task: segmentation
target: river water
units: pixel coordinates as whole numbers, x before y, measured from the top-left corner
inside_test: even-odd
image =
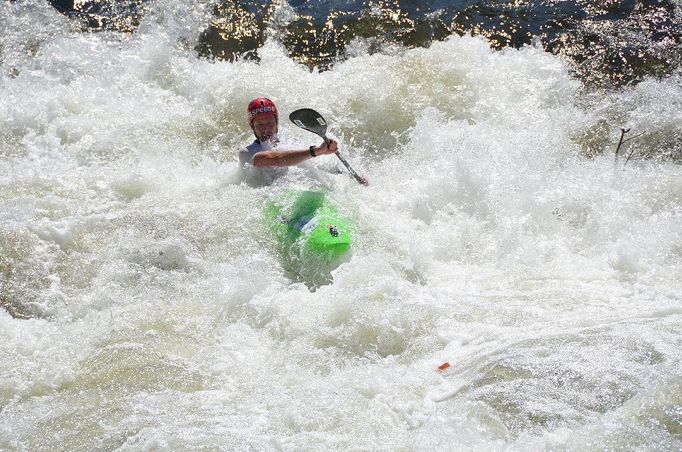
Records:
[[[587,90],[567,61],[534,45],[493,51],[483,36],[456,35],[415,48],[352,40],[343,59],[322,73],[296,62],[276,36],[266,40],[256,60],[221,61],[198,57],[194,48],[212,13],[210,2],[153,2],[134,31],[83,32],[45,1],[7,2],[0,6],[0,368],[0,450],[678,450],[682,448],[682,149],[682,80],[679,75],[652,76],[617,90]],[[263,221],[263,204],[279,191],[308,187],[312,174],[328,188],[342,210],[354,218],[356,229],[351,255],[330,273],[331,283],[316,286],[287,272]],[[281,135],[305,147],[320,140],[284,119],[294,108],[311,107],[323,113],[349,162],[371,182],[365,188],[346,175],[320,171],[337,165],[332,156],[314,159],[311,169],[294,169],[270,187],[242,183],[236,151],[252,140],[244,116],[247,102],[260,94],[270,96],[282,110]],[[627,141],[614,156],[623,128]],[[282,3],[278,14],[285,17],[292,7]]]

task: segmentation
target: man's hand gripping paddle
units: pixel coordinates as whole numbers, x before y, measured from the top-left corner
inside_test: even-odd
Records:
[[[316,111],[308,108],[303,108],[290,113],[289,118],[294,124],[303,129],[314,133],[321,137],[327,144],[331,141],[326,136],[327,124],[323,117]],[[359,175],[340,154],[337,150],[335,154],[356,180],[358,182],[364,185],[368,185],[367,180]]]

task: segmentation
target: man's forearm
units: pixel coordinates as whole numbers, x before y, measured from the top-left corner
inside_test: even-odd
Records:
[[[276,150],[259,152],[254,156],[253,161],[254,166],[259,167],[271,167],[275,166],[279,167],[284,166],[290,166],[298,164],[313,157],[308,149],[303,150],[277,151]]]

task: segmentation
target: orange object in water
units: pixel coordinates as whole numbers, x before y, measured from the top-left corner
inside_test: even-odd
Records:
[[[444,370],[450,367],[450,363],[448,362],[444,362],[444,363],[439,366],[438,365],[438,370]]]

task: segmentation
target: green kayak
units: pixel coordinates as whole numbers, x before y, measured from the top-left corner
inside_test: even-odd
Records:
[[[348,251],[351,245],[351,221],[340,213],[324,191],[289,191],[267,203],[265,211],[267,223],[288,263],[295,265],[300,269],[338,262]]]

